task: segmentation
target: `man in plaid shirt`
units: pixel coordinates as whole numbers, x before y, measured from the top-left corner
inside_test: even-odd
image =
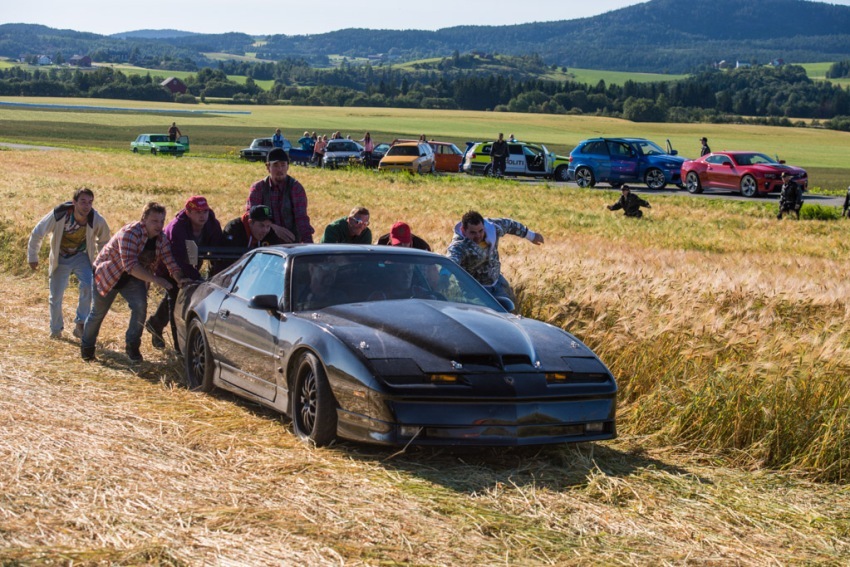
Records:
[[[86,320],[81,341],[81,357],[85,360],[94,360],[96,340],[104,318],[118,294],[125,298],[131,312],[130,322],[125,335],[126,352],[131,361],[138,362],[143,359],[139,349],[146,315],[148,286],[151,282],[167,290],[173,286],[167,279],[155,275],[155,268],[160,261],[164,262],[173,278],[181,287],[186,281],[172,254],[169,241],[162,234],[166,216],[166,207],[151,201],[144,209],[141,220],[122,227],[99,253],[93,265],[96,291],[91,312]]]
[[[267,154],[266,167],[269,175],[252,185],[244,212],[250,213],[252,206],[263,205],[270,207],[272,211],[272,229],[283,243],[312,243],[314,230],[307,212],[307,197],[304,187],[288,174],[290,163],[289,156],[283,149],[275,148]]]

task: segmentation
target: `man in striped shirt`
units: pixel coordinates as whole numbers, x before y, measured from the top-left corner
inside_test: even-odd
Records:
[[[94,360],[96,340],[102,323],[117,295],[124,297],[131,311],[130,321],[125,336],[126,353],[132,362],[138,362],[143,359],[139,349],[146,316],[148,284],[153,283],[167,290],[174,286],[166,278],[154,275],[158,262],[164,262],[170,274],[180,287],[187,281],[173,257],[168,239],[163,236],[166,213],[165,207],[152,201],[144,209],[141,220],[122,227],[99,253],[94,263],[95,292],[92,310],[85,322],[81,344],[81,357],[85,360]]]

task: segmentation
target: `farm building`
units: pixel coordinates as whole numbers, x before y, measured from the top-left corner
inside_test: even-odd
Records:
[[[69,59],[69,63],[71,66],[82,67],[92,67],[92,61],[90,57],[86,56],[74,55]]]
[[[173,77],[169,77],[161,82],[161,86],[165,87],[172,93],[178,93],[185,94],[187,91],[187,87],[184,82],[177,78]]]

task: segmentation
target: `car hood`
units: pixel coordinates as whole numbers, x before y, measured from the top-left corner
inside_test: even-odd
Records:
[[[401,165],[410,164],[417,160],[420,156],[389,156],[385,155],[381,160],[384,165]]]
[[[805,170],[801,168],[782,164],[757,164],[747,167],[752,171],[756,171],[766,173],[774,173],[778,175],[783,172],[788,171],[796,177],[807,174]]]
[[[334,306],[303,316],[324,327],[352,350],[373,361],[410,359],[424,372],[456,372],[461,364],[464,371],[491,371],[508,366],[525,367],[527,371],[569,371],[568,357],[596,357],[585,345],[565,331],[541,322],[491,310],[487,308],[432,300],[406,299]]]
[[[680,167],[684,162],[689,161],[688,159],[683,157],[670,155],[657,155],[655,156],[649,156],[648,159],[649,161],[658,165],[667,165],[673,167]]]

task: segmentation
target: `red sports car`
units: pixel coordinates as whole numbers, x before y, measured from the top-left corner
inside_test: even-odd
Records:
[[[777,161],[762,153],[746,151],[723,151],[708,154],[697,159],[684,162],[682,166],[681,175],[687,190],[691,193],[700,193],[705,189],[722,189],[738,191],[744,196],[752,197],[780,190],[782,183],[781,174],[786,171],[791,171],[794,180],[806,191],[808,181],[807,172],[801,168],[785,165],[785,161]]]

